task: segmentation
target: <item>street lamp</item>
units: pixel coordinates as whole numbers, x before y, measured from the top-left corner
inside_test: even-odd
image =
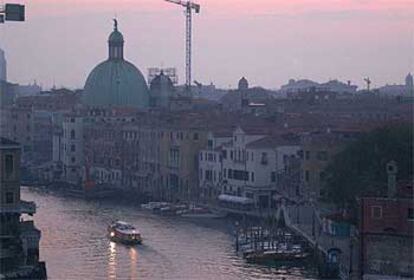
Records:
[[[16,4],[5,4],[5,6],[0,7],[0,23],[4,23],[6,21],[21,21],[19,22],[25,21],[25,7],[24,5]]]

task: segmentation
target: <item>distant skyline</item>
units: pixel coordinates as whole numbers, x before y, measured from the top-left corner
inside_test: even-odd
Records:
[[[371,77],[373,87],[403,82],[406,74],[414,71],[414,0],[408,0],[249,0],[197,0],[201,5],[201,13],[194,16],[193,40],[193,78],[204,84],[212,82],[221,88],[236,87],[238,80],[244,75],[252,86],[261,86],[275,89],[286,83],[291,78],[298,79],[307,78],[323,83],[331,79],[348,80],[360,87],[364,87],[363,77]],[[35,81],[47,88],[53,85],[74,88],[82,88],[87,76],[94,66],[107,58],[107,38],[112,29],[112,18],[116,16],[119,22],[119,28],[125,38],[125,58],[135,64],[146,77],[148,67],[159,66],[178,68],[180,83],[184,83],[184,9],[161,0],[32,0],[1,1],[26,4],[26,23],[9,22],[0,26],[0,47],[5,50],[8,64],[8,77],[10,81],[25,84]]]

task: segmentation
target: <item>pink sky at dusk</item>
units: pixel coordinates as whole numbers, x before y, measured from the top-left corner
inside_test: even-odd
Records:
[[[350,80],[359,85],[363,85],[362,78],[369,75],[377,87],[386,83],[401,83],[408,72],[414,70],[414,0],[198,0],[202,7],[200,15],[196,15],[194,21],[194,77],[204,83],[212,82],[221,87],[235,86],[240,76],[246,76],[252,84],[276,89],[290,78],[308,78],[320,81],[336,78],[343,80]],[[106,40],[112,28],[111,18],[116,14],[126,41],[125,50],[127,59],[136,64],[145,76],[147,67],[156,66],[177,66],[182,82],[184,77],[184,16],[180,7],[158,0],[17,0],[4,2],[26,3],[27,19],[26,23],[8,23],[0,27],[0,46],[6,50],[10,80],[26,83],[35,79],[47,86],[54,84],[72,87],[81,87],[93,66],[106,58]]]

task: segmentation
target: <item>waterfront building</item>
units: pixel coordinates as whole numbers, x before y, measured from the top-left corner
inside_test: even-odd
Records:
[[[116,18],[114,21],[114,29],[108,39],[108,59],[96,66],[89,75],[86,81],[82,98],[83,104],[93,107],[99,106],[108,107],[132,107],[142,109],[148,108],[149,104],[149,94],[147,85],[144,77],[138,68],[131,63],[124,59],[124,38],[122,34],[118,29],[118,24]]]
[[[0,246],[1,250],[0,259],[0,278],[11,279],[46,279],[46,272],[45,263],[39,261],[39,242],[41,234],[39,230],[35,227],[33,221],[27,219],[23,216],[36,214],[36,206],[34,202],[22,201],[20,197],[20,146],[17,142],[1,137],[0,140],[0,168],[1,172],[0,181]]]
[[[62,175],[66,182],[73,184],[80,185],[82,181],[83,176],[84,156],[84,122],[85,120],[83,116],[76,113],[71,113],[65,115],[62,128],[63,136],[60,142],[60,146],[62,158],[62,165],[63,171]]]
[[[250,201],[258,208],[269,208],[275,206],[273,197],[278,192],[282,192],[282,175],[288,173],[288,167],[289,159],[298,157],[299,146],[297,140],[293,137],[285,135],[268,135],[266,131],[267,130],[237,127],[231,134],[209,133],[208,148],[199,152],[199,167],[200,186],[204,198],[208,200],[213,200],[218,198],[222,203],[228,203],[241,200]]]
[[[210,131],[207,136],[207,147],[199,151],[199,173],[200,197],[207,202],[214,202],[222,192],[223,172],[223,145],[224,145],[232,141],[233,131],[230,129],[218,129]]]
[[[388,182],[388,195],[384,197],[374,197],[376,196],[363,197],[359,199],[359,227],[360,249],[360,265],[361,279],[367,280],[396,279],[412,279],[414,270],[413,247],[413,230],[414,218],[413,195],[413,182],[396,182],[397,168],[397,164],[393,161],[387,164]]]

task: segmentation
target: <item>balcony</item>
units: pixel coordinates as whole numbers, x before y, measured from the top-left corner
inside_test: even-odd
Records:
[[[32,215],[36,213],[36,204],[34,202],[30,201],[20,201],[20,213],[23,214],[27,214]]]
[[[21,202],[17,205],[10,206],[4,205],[0,208],[0,212],[5,213],[12,213],[27,214],[32,215],[36,213],[36,204],[33,202],[23,201],[19,201]]]

